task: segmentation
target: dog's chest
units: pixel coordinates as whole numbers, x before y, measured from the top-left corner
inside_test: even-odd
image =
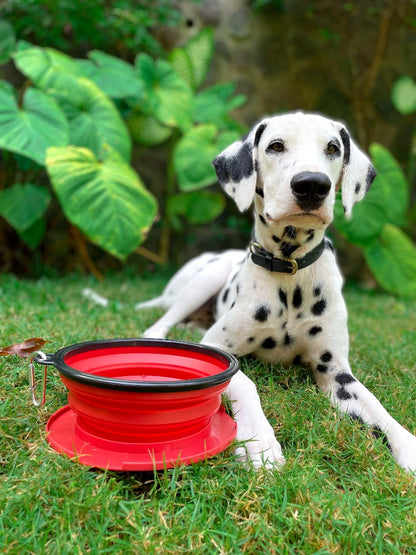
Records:
[[[316,273],[306,271],[302,275],[293,276],[273,273],[254,265],[250,260],[246,260],[242,267],[233,274],[218,296],[216,306],[216,320],[221,318],[224,323],[223,330],[228,347],[232,350],[235,345],[240,345],[238,350],[255,353],[257,357],[267,361],[291,362],[299,355],[304,353],[306,340],[309,332],[321,329],[318,322],[324,317],[328,307],[328,300],[323,280]]]

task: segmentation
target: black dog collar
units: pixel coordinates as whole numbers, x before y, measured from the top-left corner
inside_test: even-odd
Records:
[[[318,245],[303,257],[295,259],[279,259],[274,257],[272,253],[264,249],[259,243],[252,241],[249,246],[252,261],[256,264],[270,271],[283,273],[294,274],[299,270],[308,266],[315,262],[321,255],[325,247],[325,238]]]

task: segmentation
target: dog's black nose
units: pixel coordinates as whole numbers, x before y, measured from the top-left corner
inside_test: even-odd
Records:
[[[329,177],[325,174],[318,172],[311,172],[305,171],[297,174],[291,179],[291,188],[299,207],[305,210],[313,210],[319,208],[331,189],[331,183]]]

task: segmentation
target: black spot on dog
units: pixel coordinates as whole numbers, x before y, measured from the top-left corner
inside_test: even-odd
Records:
[[[374,167],[370,164],[368,168],[366,179],[366,191],[368,191],[377,174],[377,173]]]
[[[301,312],[299,312],[296,317],[298,319],[302,319],[303,317],[303,313]]]
[[[254,315],[254,319],[258,321],[259,322],[263,322],[267,321],[271,311],[269,306],[264,305],[260,305],[256,310],[255,314]]]
[[[298,284],[295,289],[293,295],[292,303],[294,308],[300,308],[300,307],[302,304],[302,290],[300,286]]]
[[[332,353],[328,351],[326,351],[321,355],[320,359],[321,361],[326,363],[331,361],[333,357]]]
[[[289,258],[294,251],[299,247],[299,245],[290,243],[283,241],[281,244],[281,249],[282,253],[285,258]]]
[[[284,314],[284,310],[282,309],[280,309],[277,316],[279,317],[277,318],[281,318]]]
[[[357,181],[355,188],[355,193],[357,196],[360,191],[361,189],[361,184],[358,182]]]
[[[275,348],[277,344],[276,340],[272,337],[267,337],[262,343],[262,348],[267,349],[271,349]]]
[[[319,372],[323,373],[327,372],[328,368],[327,365],[322,364],[318,364],[317,367],[316,367]]]
[[[364,422],[362,418],[357,414],[353,412],[349,413],[348,414],[352,420],[359,422],[360,424],[364,424]]]
[[[321,292],[321,288],[320,286],[316,286],[313,290],[313,295],[316,297],[320,296]]]
[[[268,124],[263,123],[259,125],[256,131],[254,139],[254,146],[258,146],[260,139],[267,125]]]
[[[342,140],[344,148],[344,156],[343,160],[344,166],[348,165],[350,161],[351,146],[350,143],[350,137],[348,133],[344,127],[340,131],[341,140]]]
[[[308,242],[312,241],[314,238],[314,230],[308,230],[306,240]]]
[[[255,337],[252,336],[248,338],[247,341],[249,343],[253,343],[255,341]]]
[[[335,381],[342,386],[355,382],[356,380],[353,375],[347,372],[342,372],[335,377]]]
[[[286,321],[282,323],[281,328],[282,330],[286,329],[287,323],[287,321]]]
[[[343,387],[342,387],[338,389],[336,393],[337,397],[341,400],[348,400],[352,398],[351,394]]]
[[[287,300],[287,295],[280,287],[279,290],[279,296],[280,300],[285,307],[287,308],[288,307]]]
[[[281,239],[278,237],[274,235],[272,235],[272,240],[276,243],[280,243]]]
[[[319,316],[323,314],[326,308],[327,304],[326,300],[325,299],[321,299],[315,303],[311,308],[311,312],[316,316]]]
[[[287,346],[291,345],[294,341],[294,338],[291,336],[286,332],[284,339],[284,345]]]
[[[255,191],[260,197],[264,198],[264,192],[262,188],[258,187],[256,187]]]
[[[222,302],[225,303],[226,303],[229,293],[229,289],[227,288],[224,292],[222,299]]]
[[[285,229],[285,233],[289,238],[294,239],[297,237],[297,233],[298,233],[296,228],[292,226],[287,226]]]
[[[267,226],[267,223],[264,217],[260,214],[259,215],[259,220],[260,220],[262,224]]]
[[[375,425],[374,425],[371,430],[372,435],[377,439],[381,439],[384,445],[386,445],[391,452],[392,450],[391,446],[387,438],[386,434],[379,426]]]
[[[320,326],[314,326],[310,328],[308,333],[310,334],[308,335],[314,336],[322,332],[322,327]]]
[[[301,365],[302,362],[301,357],[302,356],[298,355],[293,359],[292,365],[298,366]]]

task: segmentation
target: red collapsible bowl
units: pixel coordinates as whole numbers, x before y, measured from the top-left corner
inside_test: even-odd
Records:
[[[47,426],[47,440],[54,449],[89,466],[117,470],[147,470],[168,468],[174,465],[192,463],[212,456],[224,450],[235,438],[236,424],[225,412],[221,404],[221,395],[238,369],[237,360],[231,355],[213,348],[197,344],[165,340],[117,339],[82,343],[66,347],[36,362],[56,366],[68,391],[68,405],[57,411],[49,420]]]

